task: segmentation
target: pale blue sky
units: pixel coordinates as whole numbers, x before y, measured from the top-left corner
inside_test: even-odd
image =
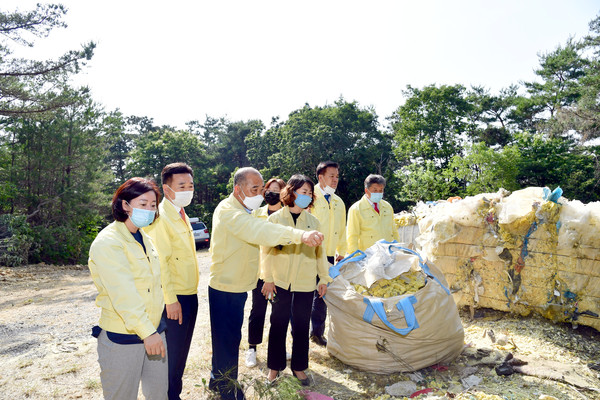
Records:
[[[183,128],[185,122],[193,119],[204,120],[206,114],[215,117],[226,116],[231,120],[262,119],[268,126],[273,115],[283,118],[306,103],[313,106],[330,104],[341,96],[348,100],[356,100],[363,106],[373,106],[382,121],[403,103],[402,92],[408,84],[418,87],[434,83],[445,84],[483,85],[495,91],[522,80],[534,80],[533,70],[538,66],[538,53],[551,51],[572,36],[579,38],[588,32],[588,23],[600,12],[600,0],[584,0],[418,1],[258,0],[182,1],[66,0],[68,28],[56,31],[32,49],[18,51],[18,55],[43,58],[57,56],[90,40],[97,41],[96,55],[77,82],[91,86],[94,98],[109,110],[119,107],[124,114],[153,117],[157,124],[169,124]],[[2,0],[1,10],[25,9],[41,0]]]

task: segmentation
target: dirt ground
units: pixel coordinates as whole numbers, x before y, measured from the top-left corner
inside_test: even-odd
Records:
[[[537,318],[524,318],[490,310],[477,310],[473,321],[466,311],[461,312],[465,334],[465,350],[451,365],[424,369],[413,373],[381,375],[365,373],[344,364],[329,355],[326,350],[311,343],[309,375],[314,383],[309,390],[327,395],[337,400],[364,399],[397,399],[386,393],[386,387],[400,382],[420,390],[432,389],[417,398],[422,399],[600,399],[600,383],[598,367],[600,360],[600,333],[585,327],[574,329],[569,325],[559,325]],[[91,335],[91,327],[97,323],[99,310],[94,303],[96,292],[86,266],[61,267],[40,265],[17,268],[0,268],[0,399],[102,399],[95,340]],[[204,386],[209,377],[211,354],[207,291],[209,259],[206,249],[197,252],[201,268],[199,291],[200,310],[191,352],[184,377],[183,399],[211,399],[211,394]],[[247,328],[244,324],[240,358],[240,380],[250,384],[255,381],[264,382],[266,374],[266,328],[264,344],[258,350],[259,365],[250,370],[244,366]],[[499,376],[494,369],[511,353],[515,359],[529,362],[519,372],[506,376]],[[262,398],[251,387],[247,393],[249,398]],[[249,300],[246,306],[247,314],[251,305]],[[284,375],[290,376],[289,368]]]

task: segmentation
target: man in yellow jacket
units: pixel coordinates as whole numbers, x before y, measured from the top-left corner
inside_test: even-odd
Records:
[[[392,206],[386,201],[383,198],[386,181],[383,176],[371,174],[364,181],[365,193],[361,199],[352,205],[348,211],[347,232],[347,247],[346,252],[350,254],[359,249],[363,251],[370,247],[376,242],[382,239],[389,241],[395,240],[399,240],[399,235],[393,218],[394,214]]]
[[[192,168],[184,163],[173,163],[164,167],[161,176],[164,198],[159,207],[159,219],[145,230],[152,237],[161,258],[161,276],[165,305],[164,316],[167,323],[166,337],[168,353],[169,375],[169,383],[168,396],[169,400],[179,400],[182,389],[182,379],[191,343],[198,310],[197,290],[199,278],[199,273],[192,227],[184,209],[192,201],[194,185]]]
[[[213,234],[210,248],[211,262],[208,293],[211,327],[212,349],[212,367],[209,388],[219,393],[222,399],[245,399],[244,395],[237,381],[239,348],[242,334],[244,307],[248,292],[256,287],[259,271],[259,245],[270,246],[304,243],[310,246],[320,246],[324,236],[318,231],[306,231],[271,223],[263,219],[255,218],[251,213],[261,205],[263,198],[261,194],[264,183],[261,175],[255,168],[246,167],[238,170],[234,176],[234,191],[230,196],[220,202],[213,214]]]
[[[318,164],[316,171],[318,182],[314,189],[315,201],[309,212],[318,219],[324,238],[324,248],[329,264],[333,264],[342,259],[346,252],[346,211],[344,201],[335,193],[339,180],[339,164],[330,160]],[[311,327],[310,340],[321,346],[327,346],[327,341],[324,335],[327,307],[322,297],[315,290],[313,300],[311,316]]]

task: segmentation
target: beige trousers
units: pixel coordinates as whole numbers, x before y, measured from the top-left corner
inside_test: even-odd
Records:
[[[98,360],[101,371],[100,375],[104,398],[108,400],[137,400],[141,380],[142,392],[146,400],[167,400],[168,378],[168,366],[167,357],[155,356],[148,356],[143,344],[118,344],[110,341],[105,330],[102,331],[98,338]],[[164,331],[161,335],[166,347]]]

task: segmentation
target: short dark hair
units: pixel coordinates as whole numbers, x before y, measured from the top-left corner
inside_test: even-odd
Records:
[[[365,179],[364,184],[367,189],[373,184],[380,184],[384,186],[385,188],[386,182],[386,181],[384,177],[380,175],[375,174],[371,174]]]
[[[181,162],[171,163],[164,167],[161,173],[161,180],[162,184],[169,185],[171,179],[174,174],[184,174],[189,173],[193,178],[193,170],[188,164]]]
[[[339,164],[333,161],[325,161],[319,163],[316,169],[316,174],[317,180],[319,175],[321,175],[325,173],[327,168],[331,167],[335,168],[339,170]]]
[[[244,167],[237,170],[234,175],[234,186],[239,186],[243,184],[246,180],[248,175],[251,174],[255,174],[261,177],[262,180],[262,176],[258,170],[252,167]]]
[[[314,182],[308,177],[304,175],[300,174],[294,174],[288,181],[284,189],[280,192],[280,197],[283,204],[289,206],[294,206],[294,202],[296,198],[295,191],[299,189],[306,183],[310,185],[312,193],[311,201],[307,207],[310,207],[313,203],[315,198],[314,187]]]
[[[122,207],[122,201],[124,200],[128,202],[152,190],[156,194],[157,206],[161,198],[159,189],[154,181],[146,178],[135,177],[128,180],[118,188],[113,197],[111,206],[113,217],[118,221],[123,222],[127,220],[129,216]],[[158,217],[158,209],[157,208],[155,219]]]
[[[268,191],[269,186],[274,183],[276,183],[280,188],[280,192],[284,187],[285,189],[286,184],[285,181],[280,178],[274,177],[273,177],[266,182],[264,186],[266,192],[267,189]]]

